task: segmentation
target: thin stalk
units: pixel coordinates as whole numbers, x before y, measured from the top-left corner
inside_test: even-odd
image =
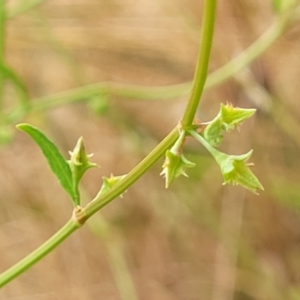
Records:
[[[211,50],[214,30],[215,18],[216,4],[216,0],[207,0],[204,4],[204,11],[201,30],[200,47],[200,52],[199,50],[196,66],[192,89],[192,92],[185,110],[182,120],[182,125],[183,129],[188,129],[192,124],[199,104],[204,87],[207,76],[209,61]]]
[[[28,269],[42,258],[44,257],[54,249],[76,230],[81,226],[74,218],[72,218],[55,234],[42,245],[16,264],[4,272],[0,276],[0,288],[2,287]]]
[[[163,99],[168,99],[176,97],[180,95],[186,95],[190,89],[190,83],[186,83],[173,86],[169,86],[153,87],[133,85],[111,82],[101,82],[77,88],[54,95],[38,98],[33,100],[34,104],[32,106],[32,110],[43,110],[65,104],[82,101],[87,98],[91,98],[98,95],[105,95],[135,99],[153,100],[158,98]]]

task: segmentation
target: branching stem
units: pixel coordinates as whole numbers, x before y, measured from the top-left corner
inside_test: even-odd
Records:
[[[187,130],[192,125],[201,97],[205,84],[207,76],[209,61],[211,50],[212,43],[214,30],[215,17],[216,5],[216,0],[211,0],[209,1],[205,1],[204,7],[204,11],[201,30],[200,46],[200,50],[198,53],[198,55],[193,83],[192,88],[192,92],[188,102],[181,122],[182,128]]]

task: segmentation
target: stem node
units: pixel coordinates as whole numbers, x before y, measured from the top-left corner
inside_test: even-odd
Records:
[[[81,227],[85,223],[88,218],[84,212],[83,208],[79,205],[75,207],[72,214],[72,218],[75,223],[79,229],[80,226]]]

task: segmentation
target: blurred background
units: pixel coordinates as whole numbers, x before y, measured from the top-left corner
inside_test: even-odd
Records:
[[[300,133],[299,79],[300,75],[300,23],[295,22],[284,30],[279,38],[261,55],[241,71],[205,92],[198,113],[199,120],[210,121],[218,112],[220,103],[229,102],[241,107],[255,107],[258,112],[237,131],[225,137],[221,150],[233,154],[242,154],[253,148],[253,170],[266,189],[257,196],[239,187],[223,186],[222,176],[212,157],[198,144],[189,140],[185,146],[185,155],[198,166],[188,170],[189,178],[179,178],[167,191],[160,175],[163,158],[121,198],[112,202],[48,256],[25,273],[1,289],[0,300],[106,299],[127,300],[237,300],[300,299],[300,161],[299,157]],[[102,183],[102,176],[126,174],[169,133],[181,117],[188,95],[187,83],[192,80],[197,53],[203,1],[189,0],[101,0],[51,0],[7,0],[7,20],[1,24],[5,34],[0,33],[1,66],[0,85],[1,111],[0,134],[0,271],[4,271],[33,250],[58,230],[70,218],[73,205],[52,174],[39,149],[28,136],[16,130],[14,124],[28,122],[40,128],[56,143],[66,157],[80,136],[84,137],[87,150],[101,167],[90,170],[82,180],[83,203],[87,203],[97,192]],[[210,72],[215,71],[242,52],[263,34],[277,20],[270,1],[238,1],[219,1]]]

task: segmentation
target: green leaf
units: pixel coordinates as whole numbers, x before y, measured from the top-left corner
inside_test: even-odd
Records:
[[[89,161],[89,158],[93,156],[93,154],[86,154],[83,139],[84,138],[80,137],[77,142],[75,147],[74,150],[69,152],[71,157],[71,158],[68,162],[71,170],[73,181],[73,189],[75,196],[75,204],[80,205],[79,183],[83,175],[89,168],[98,166],[96,164]]]
[[[186,173],[186,168],[190,168],[195,166],[195,163],[191,162],[184,157],[183,154],[174,152],[172,149],[166,151],[166,155],[165,160],[163,166],[163,170],[160,174],[165,176],[165,187],[168,188],[173,181],[181,175],[188,177]]]
[[[255,113],[256,109],[246,109],[242,108],[234,107],[230,104],[221,104],[220,109],[218,114],[207,126],[204,130],[203,134],[205,139],[213,146],[218,146],[222,142],[223,136],[222,131],[230,131],[236,128],[244,121],[249,118]]]
[[[51,141],[38,129],[26,123],[17,125],[17,128],[27,133],[37,144],[40,148],[46,159],[52,171],[56,176],[61,185],[69,195],[73,201],[75,205],[77,205],[76,201],[76,197],[73,188],[73,183],[71,170],[69,165],[59,151],[55,144]]]

